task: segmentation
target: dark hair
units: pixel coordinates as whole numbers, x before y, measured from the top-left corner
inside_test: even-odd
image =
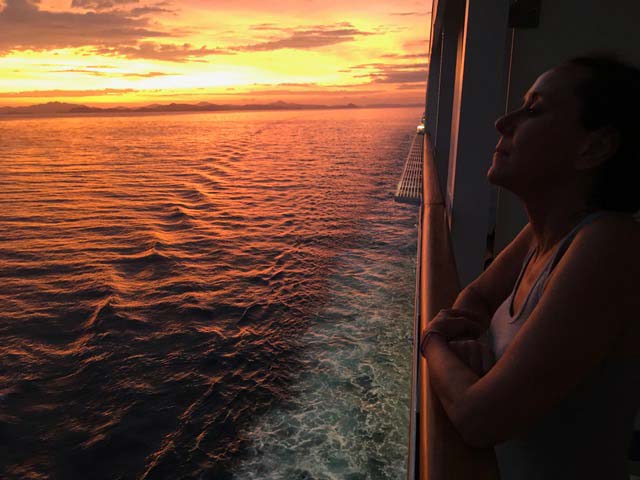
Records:
[[[620,138],[620,144],[617,152],[599,168],[589,202],[592,207],[629,213],[635,213],[640,207],[640,189],[638,183],[640,179],[640,143],[638,139],[640,135],[640,69],[626,63],[611,55],[600,54],[573,58],[563,65],[582,67],[589,72],[588,78],[580,82],[576,92],[582,101],[582,122],[585,129],[592,130],[604,127],[611,127],[618,131]]]

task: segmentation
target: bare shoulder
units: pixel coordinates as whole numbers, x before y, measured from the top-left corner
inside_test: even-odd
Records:
[[[637,267],[640,262],[640,223],[630,215],[613,212],[608,212],[581,229],[573,243],[580,249],[585,250],[585,254],[598,252],[599,257],[617,261],[610,267],[619,267],[624,264],[629,274],[638,272],[637,270],[633,271],[630,267]]]
[[[584,228],[591,227],[592,230],[623,233],[622,232],[632,233],[637,236],[640,235],[640,221],[634,219],[634,217],[628,214],[613,212],[607,212],[600,216]]]
[[[640,355],[640,295],[638,295],[638,286],[640,278],[640,224],[629,215],[610,212],[600,217],[584,227],[575,238],[567,253],[574,259],[574,277],[584,276],[598,291],[591,291],[590,296],[604,294],[619,317],[623,318],[622,333],[617,340],[614,350],[621,356]]]
[[[640,224],[634,220],[632,216],[613,212],[608,212],[582,228],[571,243],[561,263],[566,265],[574,274],[587,273],[596,274],[597,278],[591,277],[585,280],[592,284],[613,286],[623,295],[629,296],[629,289],[636,290],[635,282],[640,274]]]
[[[556,267],[552,272],[545,288],[559,283],[554,281],[558,277],[563,277],[563,284],[579,282],[585,288],[593,288],[598,289],[616,287],[617,292],[628,299],[630,289],[636,290],[635,282],[640,274],[640,224],[629,215],[608,212],[581,228]],[[609,291],[612,301],[616,295],[614,291]],[[621,288],[625,285],[629,288]]]

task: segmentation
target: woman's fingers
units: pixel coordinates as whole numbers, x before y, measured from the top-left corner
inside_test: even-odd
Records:
[[[466,317],[452,315],[446,312],[440,311],[429,323],[428,328],[432,328],[444,333],[449,339],[460,337],[470,337],[475,338],[482,334],[486,330],[483,325]]]
[[[485,316],[473,311],[461,309],[441,309],[438,313],[435,317],[449,318],[447,317],[463,318],[471,322],[476,323],[483,326],[486,322]]]
[[[477,312],[471,310],[451,308],[452,309],[444,309],[452,315],[466,317],[470,319],[478,322],[482,324],[485,322],[486,318],[485,316]]]
[[[486,331],[486,325],[478,320],[481,316],[472,312],[461,309],[443,309],[438,312],[429,323],[426,330],[422,334],[420,342],[420,351],[424,352],[426,345],[426,339],[429,332],[434,331],[442,335],[448,340],[477,338]],[[473,362],[478,363],[477,357]]]
[[[449,315],[466,318],[477,323],[486,329],[490,323],[490,316],[486,314],[471,310],[456,308],[453,308],[445,310]]]
[[[460,360],[479,376],[482,376],[492,368],[495,362],[492,350],[482,342],[475,339],[452,339],[447,342],[449,349],[453,351]],[[424,339],[428,329],[423,335],[420,346],[424,356]]]

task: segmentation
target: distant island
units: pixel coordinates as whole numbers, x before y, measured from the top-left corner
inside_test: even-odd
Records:
[[[363,108],[352,103],[344,105],[313,105],[297,104],[278,101],[273,103],[236,105],[226,104],[216,104],[205,102],[194,104],[171,103],[163,105],[155,104],[138,107],[91,107],[83,105],[59,102],[53,102],[21,107],[0,107],[0,114],[10,115],[39,114],[81,114],[104,113],[150,113],[173,112],[202,112],[225,111],[249,111],[272,110],[297,110],[320,109],[348,109]],[[366,105],[364,108],[380,108],[417,106],[417,105],[384,104]]]

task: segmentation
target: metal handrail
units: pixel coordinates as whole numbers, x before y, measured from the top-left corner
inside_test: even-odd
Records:
[[[414,466],[407,471],[413,476],[409,479],[432,480],[495,480],[499,478],[493,449],[475,449],[464,443],[460,435],[448,418],[429,382],[428,366],[424,357],[414,354],[415,364],[413,377],[417,380],[412,393],[416,395],[417,411],[415,417],[417,424],[415,431],[417,457]],[[449,226],[446,209],[440,191],[430,137],[425,133],[423,153],[423,202],[420,213],[420,241],[417,279],[418,311],[416,317],[416,334],[414,340],[414,352],[417,351],[421,334],[426,328],[429,320],[441,309],[451,307],[460,289],[455,262],[449,236]]]

